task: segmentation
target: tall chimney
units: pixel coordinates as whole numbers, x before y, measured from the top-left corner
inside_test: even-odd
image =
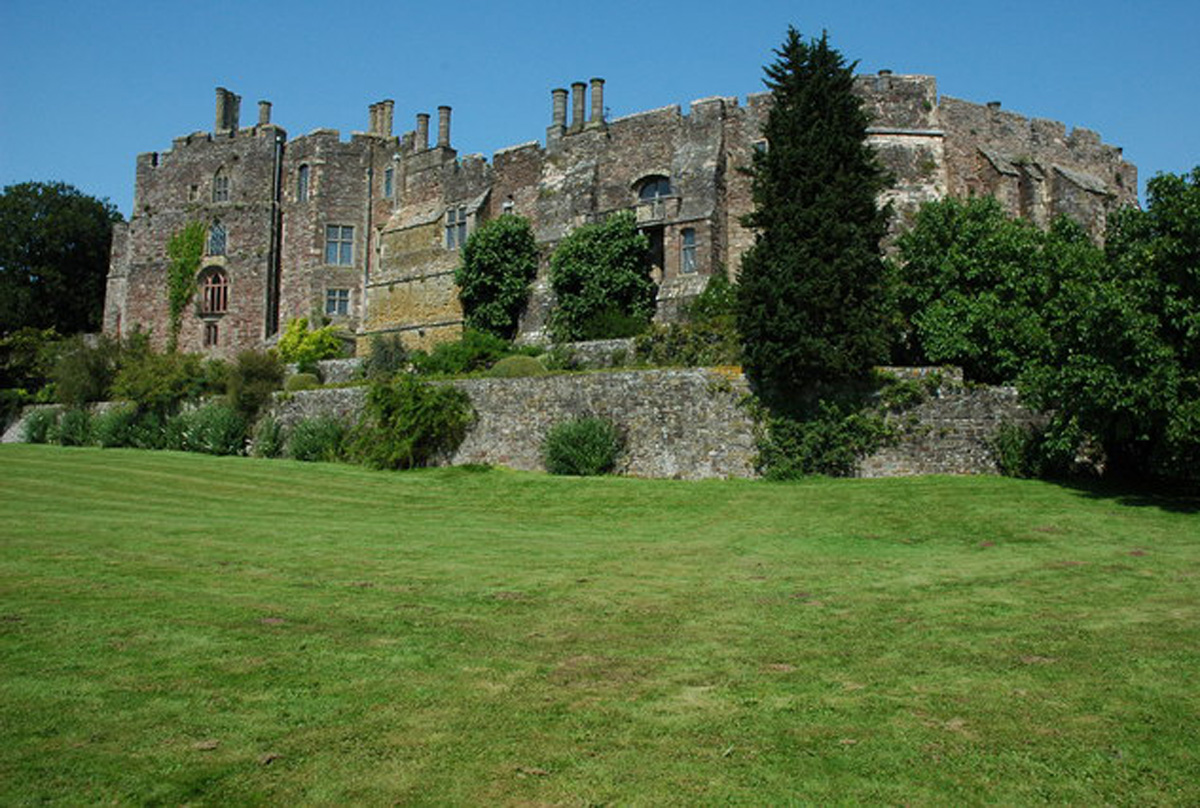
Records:
[[[416,117],[417,121],[416,136],[416,150],[421,152],[429,149],[429,123],[430,117],[428,113],[418,113]]]
[[[572,90],[572,117],[570,127],[570,131],[574,132],[579,131],[583,126],[584,122],[586,85],[583,81],[572,82],[571,88]]]
[[[386,99],[380,103],[380,135],[391,138],[393,131],[394,100],[390,99]]]
[[[368,109],[369,114],[368,133],[372,135],[378,134],[379,124],[379,104],[371,104]]]
[[[263,126],[269,125],[270,121],[272,105],[269,101],[262,100],[258,102],[258,125]]]
[[[228,120],[229,124],[228,128],[236,133],[240,124],[240,106],[241,96],[230,92],[228,95],[230,99],[227,103]]]
[[[589,121],[589,125],[595,126],[599,126],[603,124],[604,116],[603,91],[604,83],[604,79],[600,78],[593,78],[590,80],[591,98],[591,108]]]
[[[451,107],[443,105],[438,107],[439,117],[437,146],[440,148],[450,148],[450,123]]]
[[[552,125],[557,128],[560,132],[565,130],[567,119],[567,105],[568,91],[564,88],[556,88],[552,90],[553,120]]]
[[[222,87],[217,87],[215,91],[216,96],[215,117],[214,132],[218,133],[228,129],[227,123],[228,117],[228,91]]]

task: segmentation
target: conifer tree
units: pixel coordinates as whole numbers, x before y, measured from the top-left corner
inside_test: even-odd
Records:
[[[794,28],[789,28],[787,39],[765,71],[773,102],[764,131],[768,147],[755,153],[752,166],[754,211],[742,221],[756,232],[756,244],[744,255],[739,280],[738,327],[743,339],[745,368],[758,393],[770,404],[786,405],[814,383],[843,381],[862,376],[887,355],[888,325],[885,271],[879,247],[890,213],[877,205],[877,197],[890,181],[865,141],[868,118],[853,90],[853,67],[829,44],[827,35],[806,42]]]

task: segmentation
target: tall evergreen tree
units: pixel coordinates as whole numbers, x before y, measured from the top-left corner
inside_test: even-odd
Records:
[[[889,212],[877,205],[877,195],[889,185],[889,178],[866,143],[867,115],[853,91],[853,67],[829,44],[827,34],[807,42],[791,27],[776,62],[764,68],[773,103],[764,131],[768,147],[755,153],[752,166],[754,210],[743,222],[756,231],[756,244],[744,255],[739,279],[738,326],[744,343],[744,365],[759,393],[771,404],[786,405],[815,382],[836,382],[860,377],[885,357],[888,343],[887,291],[880,242],[886,232]]]

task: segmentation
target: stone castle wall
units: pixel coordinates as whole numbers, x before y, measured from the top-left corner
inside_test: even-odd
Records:
[[[166,241],[189,221],[221,222],[229,231],[226,255],[206,257],[203,272],[226,272],[229,284],[229,310],[213,317],[192,309],[185,315],[181,347],[224,357],[271,344],[283,323],[296,316],[325,315],[363,340],[376,333],[400,333],[410,347],[427,347],[461,334],[463,316],[453,279],[463,237],[485,221],[512,212],[529,218],[542,251],[542,266],[519,330],[523,340],[544,340],[547,315],[554,303],[546,275],[549,252],[569,230],[619,210],[630,210],[651,240],[660,321],[671,321],[717,271],[735,276],[753,236],[740,222],[752,208],[750,179],[743,172],[756,149],[768,148],[760,133],[772,102],[768,94],[709,98],[608,120],[604,115],[603,80],[575,84],[552,92],[551,122],[544,139],[499,150],[492,159],[458,153],[450,144],[450,108],[439,108],[434,139],[428,114],[417,114],[415,130],[393,136],[392,101],[371,105],[368,129],[344,140],[335,130],[320,130],[288,140],[264,103],[256,126],[238,126],[239,97],[219,88],[215,128],[176,139],[169,151],[138,156],[134,215],[115,235],[105,312],[105,330],[114,333],[149,327],[160,343],[166,335]],[[1059,213],[1072,216],[1099,238],[1111,209],[1136,200],[1137,170],[1092,132],[1013,113],[938,95],[933,76],[880,74],[856,79],[856,90],[871,118],[868,139],[896,181],[883,199],[894,206],[893,233],[906,226],[922,203],[946,195],[994,194],[1010,212],[1044,225]],[[326,252],[327,229],[333,225],[353,244],[348,257],[330,261]],[[660,196],[646,200],[640,190],[658,177],[667,183]],[[229,200],[213,198],[218,174],[229,181]],[[206,325],[219,328],[219,338],[208,345]],[[345,312],[328,303],[341,294]]]

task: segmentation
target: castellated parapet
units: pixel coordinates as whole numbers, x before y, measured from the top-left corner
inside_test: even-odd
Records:
[[[239,127],[240,96],[219,87],[213,130],[177,138],[169,151],[138,156],[134,214],[114,235],[104,326],[110,334],[148,327],[160,344],[167,334],[166,242],[189,221],[202,221],[211,228],[194,303],[185,314],[180,347],[226,357],[272,343],[283,323],[296,316],[324,316],[361,337],[398,332],[410,346],[425,347],[461,334],[463,317],[453,277],[465,237],[486,220],[514,212],[530,219],[544,259],[519,331],[523,340],[541,339],[553,300],[545,273],[549,252],[569,230],[621,210],[631,210],[651,242],[660,321],[671,321],[716,271],[735,276],[754,235],[740,224],[752,207],[750,179],[738,169],[750,164],[755,149],[770,148],[761,136],[771,96],[714,97],[608,120],[603,81],[597,77],[551,90],[545,141],[515,145],[485,157],[459,154],[451,145],[451,108],[439,106],[435,144],[430,146],[430,113],[416,112],[414,130],[392,135],[394,103],[388,99],[369,106],[367,130],[346,138],[324,128],[292,139],[271,120],[270,102],[260,102],[258,124]],[[893,233],[910,223],[921,203],[947,196],[993,195],[1011,212],[1044,226],[1061,213],[1078,220],[1098,239],[1113,208],[1136,202],[1137,170],[1094,132],[1010,113],[995,103],[982,105],[939,96],[933,76],[880,74],[857,77],[856,90],[872,118],[868,138],[896,182],[883,198],[894,206]]]

